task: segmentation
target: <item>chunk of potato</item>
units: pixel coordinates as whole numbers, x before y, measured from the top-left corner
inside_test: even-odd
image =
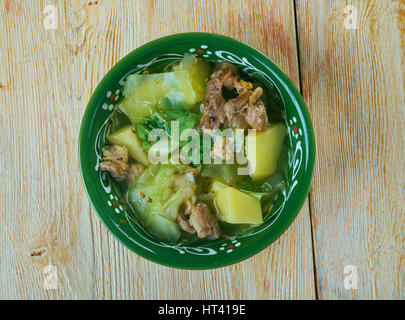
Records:
[[[171,72],[143,75],[132,75],[128,76],[123,93],[124,98],[119,105],[120,110],[130,119],[132,123],[140,123],[146,117],[150,116],[153,111],[157,107],[162,104],[163,99],[168,99],[171,105],[189,107],[193,106],[197,101],[195,92],[190,81],[188,72],[184,71],[178,71],[176,72]]]
[[[250,167],[252,180],[260,180],[272,174],[276,171],[278,161],[287,132],[286,126],[282,123],[278,123],[276,124],[272,124],[263,132],[252,132],[248,134],[247,141],[246,152]]]
[[[145,166],[149,166],[150,164],[147,154],[142,148],[142,143],[137,135],[135,130],[133,126],[130,125],[116,131],[107,137],[107,141],[113,144],[117,144],[126,148],[129,152],[130,156],[140,163]]]
[[[226,187],[216,192],[214,199],[218,210],[218,217],[221,221],[233,224],[251,224],[258,225],[263,222],[260,201],[258,199],[231,187]]]

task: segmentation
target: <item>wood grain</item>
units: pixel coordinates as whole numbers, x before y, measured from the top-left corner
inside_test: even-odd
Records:
[[[405,61],[404,41],[405,37],[405,2],[399,1],[300,1],[296,2],[301,75],[303,95],[309,106],[314,124],[317,143],[317,155],[314,178],[310,201],[314,238],[318,299],[405,299],[405,273],[404,256],[405,250],[404,169]],[[344,278],[350,275],[343,271],[346,265],[355,265],[358,272],[358,289],[345,290]],[[349,3],[357,8],[357,29],[345,29],[345,22],[348,16],[343,10]]]
[[[307,201],[295,222],[279,240],[258,255],[244,262],[225,268],[206,271],[190,271],[170,269],[147,261],[126,249],[109,234],[91,210],[80,179],[77,155],[77,141],[81,118],[91,94],[102,77],[119,59],[143,43],[168,34],[189,31],[206,31],[224,34],[244,41],[263,51],[284,69],[299,86],[293,1],[156,1],[52,1],[59,13],[58,30],[45,30],[43,9],[50,1],[36,1],[35,5],[16,0],[0,1],[0,57],[2,64],[0,71],[0,170],[2,181],[0,188],[1,201],[0,214],[1,259],[0,264],[0,297],[23,299],[182,299],[186,298],[205,299],[313,299],[315,295],[309,210]],[[58,271],[58,290],[45,290],[43,268],[49,264],[56,266]]]

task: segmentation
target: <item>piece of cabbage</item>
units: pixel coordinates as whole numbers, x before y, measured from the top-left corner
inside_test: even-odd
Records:
[[[150,116],[163,101],[163,99],[168,99],[171,105],[192,106],[196,103],[196,96],[191,84],[187,71],[179,71],[177,72],[171,72],[143,75],[131,75],[127,78],[123,93],[124,98],[119,105],[121,111],[128,116],[132,123],[140,123],[146,117]]]
[[[208,177],[220,180],[230,185],[234,184],[242,177],[238,175],[237,167],[238,168],[239,167],[235,164],[207,164],[202,166],[201,176],[206,177]]]
[[[123,92],[124,98],[119,105],[120,110],[130,119],[133,124],[142,123],[143,119],[152,115],[155,110],[171,108],[188,110],[203,100],[205,93],[205,86],[211,71],[210,65],[202,60],[190,55],[185,55],[181,62],[173,68],[173,72],[169,72],[149,74],[135,74],[127,77]]]
[[[146,228],[157,238],[161,240],[172,241],[177,241],[180,236],[180,229],[176,222],[178,212],[181,205],[195,194],[197,186],[193,174],[186,171],[187,166],[181,164],[177,165],[171,164],[155,164],[150,166],[138,179],[135,185],[131,186],[128,191],[128,201],[134,209]]]

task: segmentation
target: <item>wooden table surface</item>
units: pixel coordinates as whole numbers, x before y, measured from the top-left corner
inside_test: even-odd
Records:
[[[394,299],[405,299],[405,201],[404,151],[405,121],[405,1],[249,0],[219,1],[215,0],[95,1],[46,1],[0,0],[0,246],[0,298],[7,299]],[[90,207],[80,178],[77,149],[79,128],[86,105],[95,87],[111,67],[130,51],[153,39],[170,34],[189,31],[204,31],[227,35],[245,42],[264,52],[286,72],[301,91],[310,111],[316,135],[317,150],[314,177],[309,196],[293,225],[271,246],[248,260],[228,267],[205,271],[177,270],[152,263],[127,250],[106,230]],[[57,18],[55,26],[50,19],[56,10]]]

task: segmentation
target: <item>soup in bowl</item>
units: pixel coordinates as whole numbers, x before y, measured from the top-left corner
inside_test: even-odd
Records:
[[[264,55],[255,49],[228,37],[204,33],[186,33],[161,38],[148,43],[127,55],[110,70],[93,93],[83,118],[79,141],[79,153],[82,176],[87,193],[95,211],[108,230],[122,243],[138,254],[150,260],[167,266],[190,269],[204,269],[228,265],[245,259],[264,249],[282,234],[294,220],[305,200],[311,182],[315,151],[313,131],[307,109],[297,89],[284,73]]]

